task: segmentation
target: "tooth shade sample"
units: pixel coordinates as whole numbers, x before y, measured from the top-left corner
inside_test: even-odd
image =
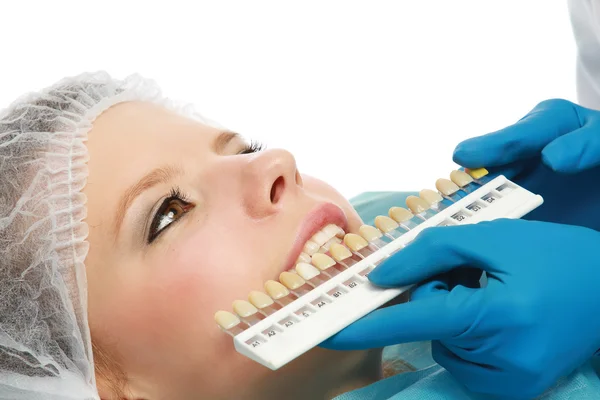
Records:
[[[380,215],[376,217],[374,221],[377,228],[388,238],[394,240],[401,236],[405,232],[410,229],[405,225],[411,223],[411,221],[407,221],[402,223],[402,229],[398,229],[400,225],[393,219],[389,217]],[[399,214],[401,218],[405,212],[401,211],[405,209],[398,207],[393,207],[389,210],[389,214],[395,218],[397,213],[396,211],[400,210]]]
[[[234,312],[240,316],[243,321],[250,325],[254,325],[264,318],[263,314],[258,312],[258,309],[253,305],[247,301],[243,300],[237,300],[233,302],[233,308]]]
[[[362,237],[356,234],[350,233],[349,233],[345,235],[344,240],[344,244],[353,251],[357,252],[364,248],[368,246],[368,242]]]
[[[414,214],[419,214],[424,212],[430,208],[430,205],[424,200],[419,197],[413,196],[408,196],[406,200],[406,204],[411,210]]]
[[[316,253],[312,258],[312,265],[320,269],[325,277],[331,277],[336,276],[339,272],[343,271],[343,267],[337,267],[334,259],[327,255],[322,253]]]
[[[282,272],[280,275],[280,279],[281,283],[291,290],[297,289],[306,283],[304,279],[298,275],[290,272],[285,271],[287,272]]]
[[[378,229],[372,226],[368,225],[365,224],[360,227],[359,230],[360,235],[365,239],[370,242],[380,238],[382,237],[382,232]]]
[[[414,217],[414,216],[411,212],[406,209],[402,207],[393,207],[389,209],[388,214],[393,220],[399,223],[404,223],[402,222],[408,221]],[[376,225],[379,229],[383,231],[378,225]]]
[[[453,182],[449,180],[441,178],[436,181],[436,188],[438,191],[446,196],[450,196],[457,192],[460,188]]]
[[[354,258],[353,255],[348,248],[343,245],[339,244],[333,244],[330,249],[330,253],[333,258],[337,261],[338,266],[335,266],[342,271],[345,268],[349,268],[361,259],[358,257]]]
[[[296,269],[297,273],[311,285],[315,287],[319,286],[326,281],[328,277],[325,274],[321,275],[321,272],[311,264],[303,263],[299,263],[301,264],[296,265]]]
[[[317,253],[312,256],[312,264],[321,270],[324,271],[332,267],[336,264],[335,260],[325,254],[321,253]]]
[[[233,302],[233,308],[237,315],[238,314],[241,318],[246,318],[257,313],[258,311],[256,307],[255,307],[250,303],[246,301],[242,300],[237,300]]]
[[[397,222],[390,218],[385,216],[377,216],[375,219],[375,223],[378,229],[384,233],[387,233],[398,228],[399,226]],[[390,209],[389,213],[393,216],[392,209]]]
[[[256,307],[260,309],[270,306],[274,304],[273,299],[265,294],[265,293],[258,291],[253,291],[249,294],[248,298],[251,303]]]
[[[216,322],[223,330],[228,330],[240,324],[241,320],[235,315],[229,312],[225,311],[217,311],[214,316]]]
[[[267,316],[275,312],[282,307],[274,303],[273,299],[264,293],[259,291],[251,291],[248,297],[248,299],[254,306],[258,308],[260,312]]]
[[[320,271],[312,265],[307,263],[298,263],[295,268],[297,272],[303,279],[308,281],[317,276],[320,274]]]
[[[428,189],[424,189],[420,191],[419,196],[422,199],[427,202],[430,206],[438,203],[442,201],[443,197],[438,193],[432,190]]]
[[[332,244],[330,248],[330,252],[333,258],[338,261],[342,261],[352,256],[352,253],[344,246],[340,244],[335,243],[333,244]]]
[[[312,255],[318,251],[320,247],[320,245],[318,245],[314,242],[310,240],[309,241],[308,240],[304,246],[303,251],[304,252],[308,254],[308,255]]]
[[[450,179],[456,184],[461,187],[463,187],[473,182],[473,178],[469,175],[463,171],[457,170],[453,170],[450,175]]]
[[[311,258],[307,253],[301,252],[301,253],[296,263],[303,262],[310,262]]]
[[[370,243],[377,248],[382,248],[387,244],[382,239],[383,233],[378,229],[372,226],[364,224],[359,228],[359,232],[362,237]]]
[[[292,303],[297,296],[294,294],[290,294],[290,291],[283,285],[279,282],[272,280],[270,280],[265,283],[264,287],[269,296],[273,298],[277,304],[281,306],[285,306],[288,304]]]
[[[313,287],[304,280],[300,275],[285,271],[280,274],[280,281],[289,289],[294,292],[297,296],[301,296],[311,291]]]
[[[465,169],[465,173],[466,171],[471,177],[475,179],[479,179],[487,175],[488,175],[489,172],[484,168],[479,168],[477,169]]]
[[[229,312],[223,311],[217,311],[214,316],[216,322],[222,330],[234,338],[238,334],[243,332],[249,324],[245,323],[242,324],[239,318],[235,315]]]
[[[289,295],[290,293],[287,288],[280,283],[272,280],[270,280],[265,283],[264,287],[269,296],[276,300],[278,300]]]
[[[359,258],[364,258],[376,251],[369,247],[369,243],[365,239],[359,235],[351,233],[349,233],[344,237],[344,242],[348,248],[350,248]]]

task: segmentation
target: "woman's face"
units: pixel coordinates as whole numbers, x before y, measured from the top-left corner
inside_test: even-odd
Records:
[[[323,224],[335,219],[336,209],[343,211],[346,231],[356,231],[362,222],[349,203],[334,189],[320,181],[300,174],[291,153],[281,150],[253,151],[241,138],[186,118],[151,103],[131,102],[112,107],[97,119],[89,135],[89,179],[84,191],[87,196],[90,251],[86,261],[89,290],[89,317],[93,339],[121,364],[128,377],[131,389],[141,397],[178,399],[188,397],[241,399],[255,391],[263,394],[277,386],[291,390],[302,383],[302,375],[313,376],[317,367],[327,372],[327,365],[341,365],[361,357],[360,353],[332,352],[316,348],[280,370],[273,372],[240,355],[234,350],[231,337],[219,330],[212,317],[217,310],[230,310],[235,299],[246,300],[250,290],[263,290],[264,281],[275,279],[298,254],[297,237],[309,213],[329,202],[336,207],[325,208]]]

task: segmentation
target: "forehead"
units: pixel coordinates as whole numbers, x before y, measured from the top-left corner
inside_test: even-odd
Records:
[[[200,154],[211,152],[214,141],[219,134],[220,130],[178,114],[159,105],[142,102],[128,102],[113,106],[100,115],[94,122],[86,143],[90,156],[88,164],[92,178],[96,179],[109,178],[106,173],[107,169],[118,170],[130,179],[134,179],[138,174],[162,164],[201,159]],[[124,178],[111,175],[111,180]]]
[[[218,134],[219,130],[215,128],[210,127],[157,104],[146,102],[136,101],[122,103],[115,105],[104,112],[94,121],[92,130],[90,134],[100,131],[104,134],[112,135],[165,135],[177,133],[183,134],[187,133],[213,135]]]

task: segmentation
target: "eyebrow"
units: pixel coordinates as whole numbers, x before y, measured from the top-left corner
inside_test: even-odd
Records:
[[[237,133],[229,131],[222,131],[219,135],[215,140],[213,144],[213,148],[214,152],[218,154],[222,154],[229,143],[235,139],[239,139],[242,137]]]
[[[126,213],[128,209],[136,198],[145,191],[157,185],[169,182],[182,175],[184,171],[180,168],[172,165],[169,165],[154,169],[125,191],[118,204],[117,210],[114,223],[115,240],[117,237]],[[213,151],[218,154],[222,154],[228,144],[232,141],[241,137],[239,134],[229,131],[222,131],[214,141],[212,145]]]

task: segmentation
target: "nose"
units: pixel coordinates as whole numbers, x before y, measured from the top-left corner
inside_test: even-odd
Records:
[[[252,155],[243,172],[243,200],[246,211],[251,217],[260,219],[277,212],[285,198],[297,192],[298,188],[302,187],[302,182],[300,174],[297,169],[295,158],[287,151],[279,149],[272,149],[263,151]]]

